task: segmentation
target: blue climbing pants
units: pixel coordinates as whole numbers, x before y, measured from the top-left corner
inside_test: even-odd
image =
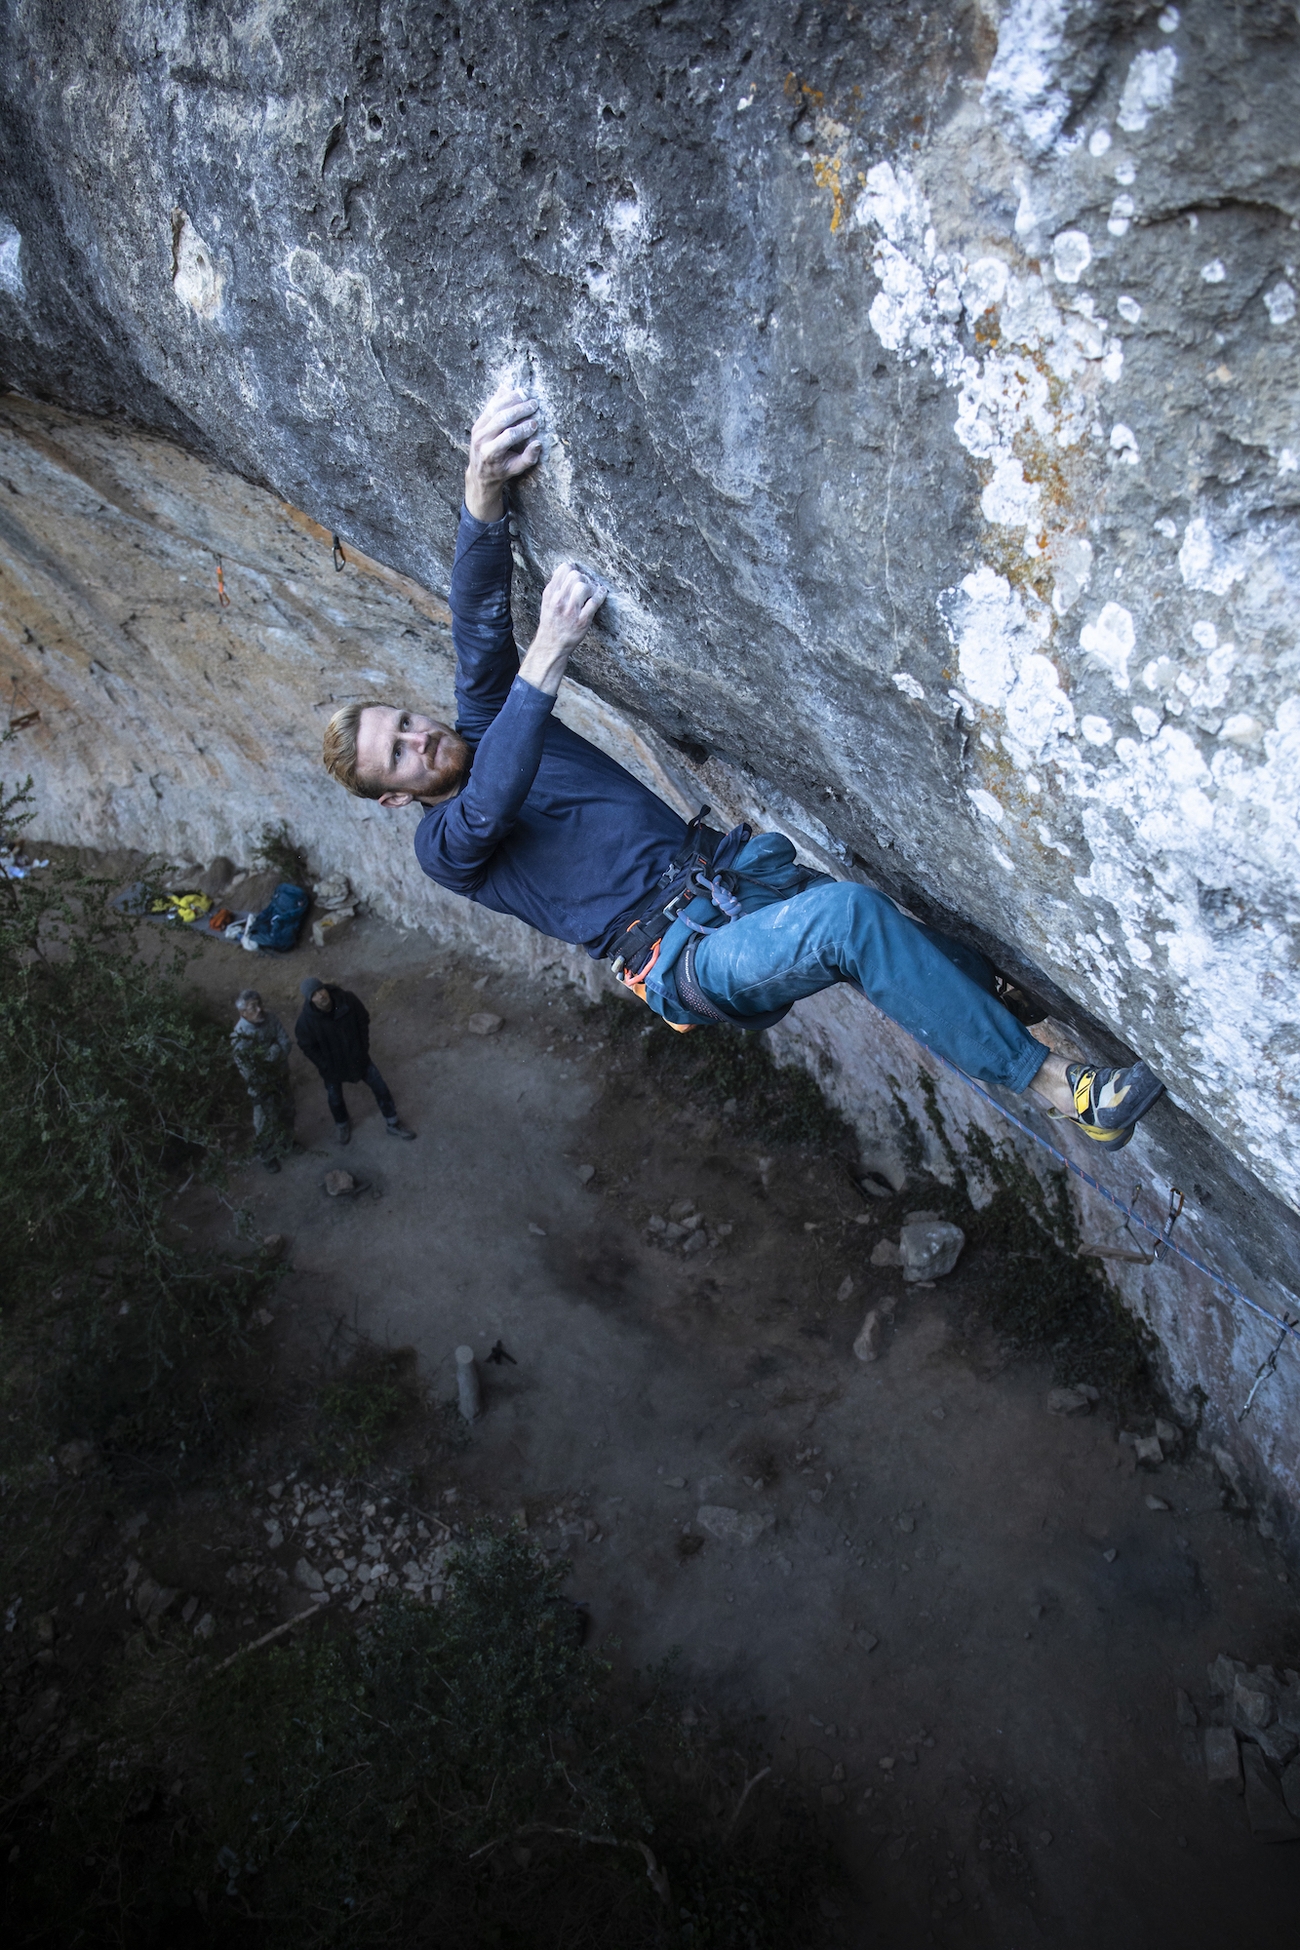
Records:
[[[850,983],[917,1040],[974,1078],[1023,1092],[1039,1070],[1047,1051],[994,997],[992,970],[981,955],[907,918],[883,895],[859,883],[822,881],[793,896],[744,915],[699,938],[694,963],[698,985],[715,1004],[738,1015],[767,1013],[841,982]]]

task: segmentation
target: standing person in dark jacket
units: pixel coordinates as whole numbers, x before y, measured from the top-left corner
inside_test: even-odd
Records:
[[[1020,1092],[1032,1089],[1100,1146],[1122,1148],[1163,1087],[1144,1062],[1121,1068],[1073,1062],[1048,1052],[995,996],[995,971],[981,955],[912,920],[875,888],[802,869],[784,836],[737,829],[725,837],[682,819],[664,802],[551,714],[566,667],[608,592],[572,562],[558,567],[543,592],[537,634],[521,660],[514,642],[511,613],[512,550],[505,487],[542,458],[537,401],[503,386],[474,424],[450,590],[458,714],[455,728],[399,705],[351,704],[334,713],[325,733],[323,763],[349,791],[389,807],[423,806],[414,846],[424,873],[448,889],[612,961],[615,974],[676,1028],[727,1022],[760,1029],[780,1020],[794,1002],[842,981],[852,984],[924,1045],[972,1077]]]
[[[399,1121],[393,1098],[369,1051],[369,1015],[359,998],[342,988],[309,976],[299,984],[305,1002],[295,1025],[295,1037],[299,1047],[321,1074],[340,1144],[349,1143],[352,1129],[342,1089],[344,1083],[366,1082],[371,1088],[390,1135],[412,1141],[416,1134]]]

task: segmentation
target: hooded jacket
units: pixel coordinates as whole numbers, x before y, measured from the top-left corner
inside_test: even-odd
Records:
[[[359,998],[339,986],[324,984],[333,1002],[332,1010],[325,1014],[310,999],[305,1002],[295,1025],[295,1038],[300,1049],[316,1068],[327,1086],[364,1081],[370,1062],[368,1037],[369,1023],[368,1013]]]

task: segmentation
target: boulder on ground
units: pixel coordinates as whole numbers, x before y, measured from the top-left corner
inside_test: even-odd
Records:
[[[966,1242],[964,1232],[956,1225],[938,1219],[915,1219],[902,1227],[899,1245],[905,1281],[909,1283],[932,1280],[945,1276],[953,1270]]]
[[[339,874],[324,878],[316,883],[313,889],[313,899],[316,910],[321,913],[338,910],[348,906],[352,898],[351,888],[346,876]]]
[[[873,1362],[879,1358],[883,1333],[883,1323],[879,1310],[873,1309],[867,1312],[860,1330],[853,1344],[853,1352],[857,1359],[864,1363]]]
[[[751,1511],[743,1513],[729,1507],[704,1505],[697,1510],[697,1521],[700,1528],[717,1542],[750,1547],[766,1531],[775,1525],[775,1515]]]
[[[1268,1842],[1286,1842],[1300,1840],[1300,1824],[1289,1812],[1284,1802],[1282,1790],[1259,1749],[1247,1744],[1242,1754],[1247,1814],[1252,1834],[1258,1840]]]
[[[146,1574],[135,1587],[134,1600],[137,1612],[144,1623],[156,1623],[180,1596],[179,1590],[161,1586],[156,1580]]]
[[[1249,1670],[1243,1661],[1232,1659],[1221,1652],[1207,1668],[1208,1685],[1211,1694],[1219,1697],[1230,1696],[1234,1689],[1237,1676]]]
[[[324,913],[312,921],[311,930],[313,944],[319,949],[324,949],[338,929],[355,916],[355,907],[347,905]]]
[[[1237,1737],[1231,1728],[1210,1727],[1205,1730],[1205,1752],[1207,1776],[1210,1785],[1236,1792],[1242,1790],[1242,1776]]]
[[[1250,1733],[1267,1727],[1275,1715],[1275,1702],[1272,1688],[1257,1674],[1244,1674],[1237,1676],[1230,1699],[1230,1712],[1233,1724],[1239,1731]]]
[[[1093,1404],[1090,1395],[1081,1389],[1072,1387],[1057,1387],[1050,1390],[1047,1399],[1047,1405],[1050,1412],[1064,1416],[1086,1415],[1090,1413]]]
[[[496,1014],[484,1011],[472,1014],[468,1019],[466,1025],[469,1032],[478,1036],[487,1037],[499,1031],[503,1025],[503,1018]]]

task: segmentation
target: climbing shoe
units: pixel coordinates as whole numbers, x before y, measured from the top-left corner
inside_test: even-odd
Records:
[[[1121,1149],[1130,1142],[1136,1122],[1152,1107],[1164,1087],[1144,1062],[1121,1068],[1068,1064],[1066,1074],[1081,1129],[1091,1139],[1109,1149]]]
[[[390,1135],[410,1141],[414,1140],[417,1134],[405,1126],[397,1119],[387,1121],[386,1128]]]
[[[350,1143],[351,1131],[350,1121],[345,1120],[336,1123],[336,1139],[341,1146]]]

